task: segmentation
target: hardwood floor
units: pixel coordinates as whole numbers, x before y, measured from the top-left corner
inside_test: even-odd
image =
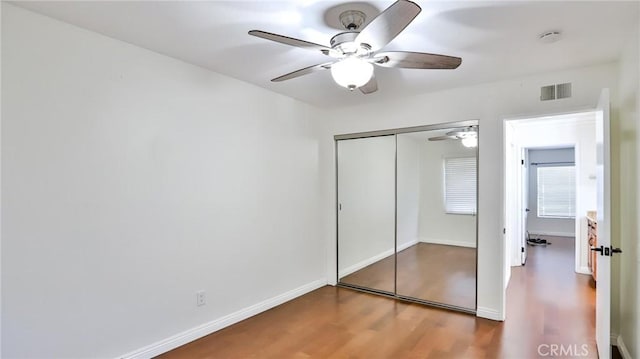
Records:
[[[554,239],[549,247],[531,247],[527,266],[514,268],[508,292],[507,321],[503,323],[483,319],[468,315],[402,302],[387,298],[345,289],[327,286],[165,354],[161,358],[492,358],[537,358],[549,353],[553,345],[580,350],[581,358],[597,358],[594,338],[594,290],[589,285],[589,277],[573,273],[573,242]],[[586,345],[589,353],[582,352],[582,345]]]
[[[507,293],[507,320],[502,327],[501,354],[508,359],[522,352],[535,353],[538,345],[542,343],[569,346],[577,346],[579,351],[584,344],[589,352],[582,358],[597,358],[597,351],[595,343],[595,291],[589,275],[576,274],[574,270],[574,238],[566,237],[545,237],[553,244],[546,246],[528,247],[528,258],[525,266],[512,268],[512,275]]]
[[[475,309],[476,289],[476,249],[463,247],[425,243],[421,242],[398,253],[397,264],[398,273],[397,278],[397,294],[466,308]],[[394,256],[389,256],[341,279],[341,282],[392,292],[394,287]]]

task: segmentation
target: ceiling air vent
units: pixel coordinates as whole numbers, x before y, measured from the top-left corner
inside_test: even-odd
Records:
[[[550,85],[541,87],[541,91],[540,100],[544,101],[567,98],[571,97],[572,91],[572,87],[571,83],[562,83],[564,84]]]

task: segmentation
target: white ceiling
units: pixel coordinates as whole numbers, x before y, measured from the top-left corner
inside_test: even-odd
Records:
[[[178,2],[156,1],[124,2],[120,1],[18,2],[14,4],[93,31],[197,65],[318,106],[339,106],[413,95],[426,92],[550,71],[615,61],[634,26],[638,26],[639,2],[595,1],[586,2],[564,1],[511,1],[485,2],[417,1],[424,11],[385,49],[435,53],[463,57],[462,65],[456,70],[426,70],[375,68],[380,90],[370,96],[340,88],[332,81],[329,71],[313,74],[279,83],[271,83],[270,79],[303,67],[325,62],[327,58],[314,52],[290,47],[247,35],[248,30],[258,29],[329,45],[329,38],[341,31],[329,25],[335,24],[336,7],[349,1],[321,0],[299,0],[295,1],[182,1]],[[549,30],[561,30],[563,38],[558,43],[544,44],[537,40],[538,35]],[[394,0],[359,3],[369,13],[385,10]]]

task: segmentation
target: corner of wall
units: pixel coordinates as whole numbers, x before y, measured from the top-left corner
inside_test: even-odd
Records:
[[[140,359],[152,358],[215,332],[256,315],[322,287],[328,283],[325,279],[319,279],[287,292],[217,319],[182,332],[175,335],[118,357],[124,359]]]

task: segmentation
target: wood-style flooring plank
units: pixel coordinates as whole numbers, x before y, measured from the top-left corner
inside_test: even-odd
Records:
[[[476,249],[464,247],[426,243],[420,242],[399,252],[397,258],[397,286],[398,294],[419,299],[466,308],[475,309],[476,301]],[[392,255],[346,276],[340,279],[343,283],[390,292],[394,291],[394,275],[395,259]]]

